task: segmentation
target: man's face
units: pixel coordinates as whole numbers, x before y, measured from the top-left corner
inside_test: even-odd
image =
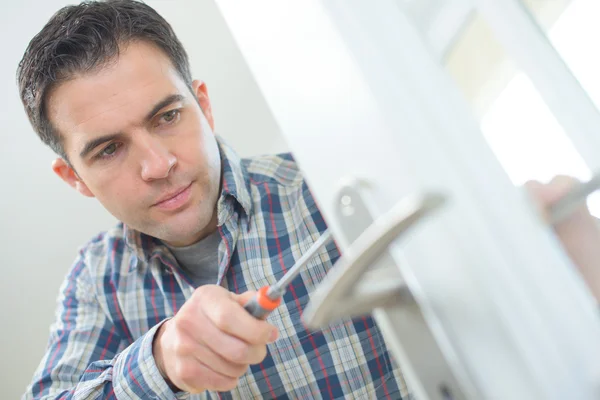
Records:
[[[110,213],[130,227],[177,246],[192,244],[215,228],[215,209],[219,194],[221,166],[219,152],[212,130],[213,124],[212,114],[205,86],[200,81],[194,81],[192,93],[164,53],[150,44],[135,42],[123,48],[116,62],[91,74],[82,75],[60,85],[51,92],[47,102],[50,121],[63,136],[63,145],[73,169],[62,159],[54,161],[53,168],[58,175],[84,195],[96,197]]]

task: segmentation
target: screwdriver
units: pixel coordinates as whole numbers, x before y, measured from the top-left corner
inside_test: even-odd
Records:
[[[266,319],[268,315],[280,305],[281,299],[285,292],[287,287],[302,270],[305,265],[312,259],[324,245],[328,243],[332,236],[330,230],[326,230],[319,238],[285,274],[274,284],[270,286],[264,286],[259,289],[255,296],[244,305],[244,308],[253,316],[259,319]]]

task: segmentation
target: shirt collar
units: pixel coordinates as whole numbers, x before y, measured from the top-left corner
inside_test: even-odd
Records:
[[[222,178],[221,182],[222,186],[221,194],[217,204],[218,220],[218,226],[222,225],[228,217],[224,212],[230,196],[242,207],[248,218],[252,216],[253,208],[251,198],[250,178],[247,170],[240,157],[219,137],[217,140],[221,156]]]
[[[247,170],[241,159],[229,145],[221,138],[217,136],[217,144],[219,149],[221,160],[221,192],[217,204],[217,212],[218,226],[223,225],[234,213],[240,205],[249,220],[251,218],[253,210],[253,204],[251,198],[250,178]],[[160,240],[133,229],[123,223],[123,234],[127,245],[138,257],[146,261],[152,257],[157,253],[158,248],[166,248]]]

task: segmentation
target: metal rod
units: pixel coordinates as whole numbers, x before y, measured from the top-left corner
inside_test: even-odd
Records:
[[[562,221],[572,213],[586,201],[588,196],[600,188],[600,173],[593,176],[589,181],[580,184],[576,186],[559,200],[550,207],[549,216],[549,223],[552,225],[556,225]]]
[[[266,295],[271,298],[277,298],[281,296],[285,293],[286,288],[299,273],[311,258],[318,253],[318,252],[324,245],[328,243],[332,236],[331,232],[329,230],[325,230],[323,234],[319,238],[302,256],[284,275],[281,279],[271,286]]]

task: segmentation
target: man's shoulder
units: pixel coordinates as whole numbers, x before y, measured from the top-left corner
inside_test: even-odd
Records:
[[[243,160],[250,180],[250,184],[255,187],[254,196],[255,200],[260,202],[267,201],[270,207],[285,197],[286,209],[293,208],[300,206],[304,209],[308,209],[310,213],[314,213],[318,208],[316,201],[310,189],[298,164],[291,153],[282,153],[271,155],[265,155],[249,158]]]
[[[291,153],[280,153],[278,154],[273,154],[256,156],[242,159],[242,162],[246,169],[252,184],[267,183],[290,187],[301,187],[305,184],[303,175]]]
[[[125,234],[125,226],[120,222],[109,229],[99,233],[90,240],[80,247],[79,252],[80,258],[92,275],[102,275],[110,271],[114,271],[120,269],[123,265],[127,265],[131,255],[131,251],[126,243]]]
[[[125,229],[122,222],[115,223],[115,225],[108,229],[100,232],[81,246],[81,252],[97,254],[95,253],[105,253],[109,247],[113,245],[117,242],[125,241]]]

